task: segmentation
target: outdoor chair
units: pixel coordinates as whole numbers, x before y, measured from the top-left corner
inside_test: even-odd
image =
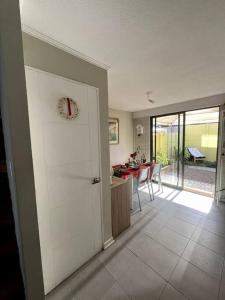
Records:
[[[201,153],[197,148],[187,147],[188,152],[189,152],[191,157],[192,157],[194,161],[199,160],[203,160],[207,157]]]

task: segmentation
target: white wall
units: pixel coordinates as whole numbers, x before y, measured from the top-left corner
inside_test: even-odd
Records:
[[[19,5],[19,1],[0,0],[0,65],[0,103],[2,119],[8,171],[12,204],[15,223],[15,228],[19,249],[20,259],[24,280],[24,284],[26,295],[26,299],[39,300],[44,299],[44,294],[41,261],[36,206],[34,180],[31,150],[29,126],[24,65],[21,32],[21,27]]]
[[[134,127],[134,148],[137,149],[137,147],[140,147],[140,152],[137,158],[137,159],[141,159],[141,155],[144,154],[145,154],[146,160],[149,161],[150,161],[150,117],[145,117],[143,118],[134,119],[133,121]],[[144,129],[143,130],[143,134],[140,136],[137,135],[136,127],[138,124],[142,125]]]
[[[129,155],[133,152],[134,148],[133,137],[133,124],[132,113],[124,111],[109,109],[109,117],[119,118],[119,144],[117,145],[110,145],[110,165],[121,164],[119,163],[124,163],[128,161]]]

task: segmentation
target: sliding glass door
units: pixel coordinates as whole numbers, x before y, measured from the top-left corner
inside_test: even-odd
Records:
[[[187,190],[209,195],[212,196],[215,189],[216,167],[217,158],[218,136],[219,108],[216,107],[202,109],[152,117],[151,118],[150,151],[152,161],[160,162],[163,166],[161,175],[163,183]]]
[[[174,186],[179,187],[183,187],[183,177],[184,171],[183,167],[184,151],[184,129],[185,117],[184,113],[176,113],[178,114],[173,114],[161,116],[153,117],[151,119],[151,160],[162,163],[162,173],[161,171],[162,182]]]

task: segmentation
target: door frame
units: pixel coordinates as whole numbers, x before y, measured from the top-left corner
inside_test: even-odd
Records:
[[[101,130],[100,117],[100,109],[99,92],[99,88],[96,87],[91,85],[87,84],[62,76],[36,68],[32,67],[28,65],[24,65],[25,70],[31,70],[42,74],[46,74],[49,76],[56,78],[62,79],[65,81],[77,84],[83,86],[87,88],[91,88],[95,89],[96,93],[97,105],[97,114],[98,130],[97,134],[98,138],[98,142],[99,158],[98,156],[99,162],[99,175],[101,179],[99,183],[100,187],[100,191],[99,195],[100,199],[100,206],[101,222],[100,220],[101,226],[101,242],[100,240],[101,245],[101,249],[95,255],[104,249],[104,221],[103,216],[104,218],[103,201],[103,194],[102,173],[102,169],[103,171],[102,164],[102,156],[101,139],[100,128]],[[85,264],[92,260],[94,256],[93,256],[76,270],[73,272],[76,272]],[[35,194],[36,196],[36,191]]]
[[[103,194],[102,175],[102,155],[101,142],[100,125],[101,127],[100,120],[100,112],[99,93],[99,88],[93,87],[96,89],[97,97],[97,105],[98,123],[98,139],[99,157],[99,175],[101,180],[100,181],[100,204],[101,222],[101,240],[102,250],[104,247],[104,226],[103,213],[104,215],[103,206]],[[90,85],[84,84],[87,86],[89,86]]]
[[[188,112],[213,108],[218,108],[220,112],[220,105],[214,105],[216,106],[205,107],[194,109],[184,111],[180,111],[171,113],[156,115],[150,116],[150,148],[149,146],[150,154],[150,161],[154,160],[153,159],[152,153],[153,155],[153,119],[157,120],[156,119],[156,118],[161,117],[172,115],[178,115],[183,114],[183,133],[182,160],[182,182],[181,186],[178,186],[167,183],[162,183],[167,186],[175,188],[179,190],[183,190],[185,189],[184,184],[184,161],[185,147],[186,119],[186,113]],[[220,125],[220,115],[219,113],[218,123],[217,144],[216,163],[215,182],[215,192],[216,190],[216,183],[218,167],[218,151],[219,147],[220,129],[219,131]],[[154,153],[156,153],[156,144],[154,141],[155,150],[154,148]],[[155,138],[156,140],[156,135]]]
[[[180,190],[182,190],[184,186],[184,155],[185,135],[185,112],[176,112],[174,113],[170,113],[161,115],[151,116],[150,117],[150,161],[153,161],[153,119],[155,122],[155,127],[156,125],[156,119],[162,117],[173,115],[177,115],[178,117],[178,126],[177,124],[178,130],[178,142],[177,140],[178,148],[178,158],[180,155],[180,115],[183,115],[183,128],[182,133],[183,137],[182,146],[182,151],[181,160],[182,166],[181,181],[181,185],[179,185],[180,169],[180,157],[177,164],[177,185],[172,184],[163,182],[163,184],[169,187],[174,187]],[[154,144],[154,154],[155,154],[154,158],[156,161],[156,135],[155,133]]]

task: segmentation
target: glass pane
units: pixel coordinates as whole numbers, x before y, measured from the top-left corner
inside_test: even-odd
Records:
[[[182,113],[180,114],[179,115],[179,158],[178,156],[179,163],[178,168],[179,166],[178,179],[178,186],[181,187],[183,186],[183,174],[184,170],[183,159],[184,151],[183,147],[184,137],[184,114]]]
[[[197,110],[186,112],[185,129],[185,149],[184,172],[184,188],[190,190],[202,193],[206,193],[211,196],[213,195],[215,188],[216,169],[217,153],[218,126],[219,118],[219,109],[217,106],[216,108],[212,108]]]
[[[178,186],[178,162],[179,154],[178,139],[179,125],[178,127],[179,116],[178,114],[174,114],[170,115],[156,118],[156,127],[155,131],[156,139],[156,161],[161,163],[163,168],[161,174],[162,178],[162,182]]]
[[[155,126],[156,118],[152,118],[152,140],[151,138],[152,143],[152,147],[151,150],[152,148],[152,153],[151,160],[154,161],[155,161],[156,157],[155,150],[155,132],[156,128]]]

